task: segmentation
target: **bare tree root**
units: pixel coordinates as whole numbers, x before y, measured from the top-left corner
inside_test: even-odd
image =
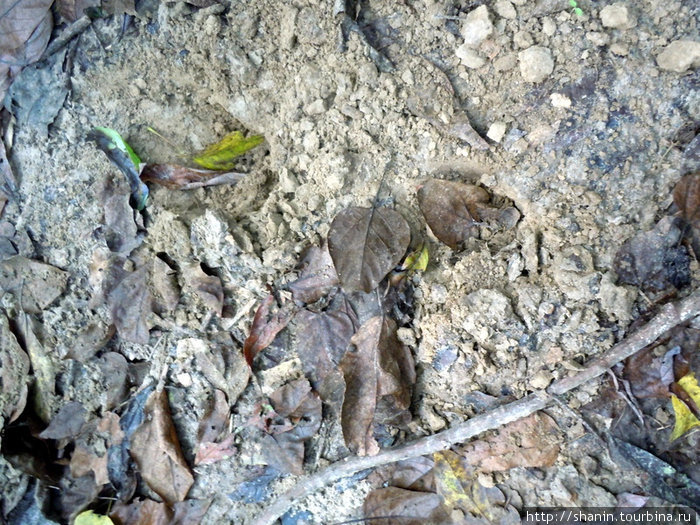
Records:
[[[271,525],[293,505],[312,493],[334,482],[364,470],[411,458],[435,453],[467,440],[486,431],[495,429],[545,408],[552,401],[550,395],[562,395],[601,375],[611,367],[652,343],[670,329],[700,314],[700,291],[695,291],[685,299],[664,306],[659,314],[639,330],[608,350],[605,354],[574,375],[554,382],[545,392],[535,392],[515,401],[502,405],[438,433],[395,448],[385,450],[374,456],[352,457],[337,462],[301,481],[293,488],[278,498],[253,521],[251,525]]]

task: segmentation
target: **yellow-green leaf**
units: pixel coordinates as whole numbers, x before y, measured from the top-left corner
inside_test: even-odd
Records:
[[[81,513],[77,516],[74,522],[74,525],[113,525],[113,521],[109,517],[105,515],[99,515],[90,510]]]
[[[235,131],[225,136],[222,140],[208,147],[201,153],[193,157],[193,161],[204,168],[214,170],[231,170],[234,166],[234,159],[248,151],[263,142],[264,137],[260,135],[254,135],[246,137],[239,131]]]
[[[693,372],[691,372],[683,377],[678,381],[678,385],[688,394],[698,407],[700,407],[700,386]]]
[[[429,253],[426,245],[424,243],[420,248],[410,253],[406,258],[403,264],[403,269],[410,271],[426,271],[429,260]]]
[[[455,508],[456,507],[471,510],[474,506],[465,492],[457,473],[453,467],[456,459],[450,456],[455,453],[449,451],[434,453],[433,458],[435,463],[434,468],[434,473],[437,492],[442,496],[447,507]],[[463,470],[458,467],[458,471]]]
[[[673,431],[670,438],[671,442],[677,439],[690,430],[695,427],[700,426],[700,422],[694,414],[690,410],[684,402],[674,395],[672,395],[672,404],[675,416],[675,423]]]

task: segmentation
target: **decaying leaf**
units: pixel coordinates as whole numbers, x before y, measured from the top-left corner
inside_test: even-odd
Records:
[[[236,158],[258,145],[264,141],[264,137],[260,135],[253,135],[246,137],[239,131],[234,131],[227,135],[217,143],[213,144],[208,147],[201,153],[193,157],[193,161],[204,168],[211,170],[230,170],[234,167]]]
[[[651,398],[667,398],[670,394],[669,387],[674,379],[672,372],[672,359],[669,373],[664,374],[667,377],[662,376],[662,366],[663,356],[655,356],[655,349],[651,347],[647,347],[633,355],[625,361],[624,372],[624,378],[629,381],[632,392],[636,398],[640,399]]]
[[[322,400],[329,404],[339,414],[345,388],[345,384],[342,372],[338,370],[338,366],[349,344],[355,329],[355,324],[351,316],[346,311],[337,311],[317,313],[303,310],[296,315],[295,322],[298,327],[296,335],[296,349],[306,376],[320,396]]]
[[[211,500],[199,500],[189,499],[172,505],[147,499],[136,499],[128,504],[119,503],[115,504],[110,515],[116,525],[129,525],[133,524],[144,525],[199,525],[211,504]]]
[[[322,247],[312,246],[305,254],[301,263],[301,271],[299,277],[294,281],[288,284],[287,287],[292,293],[294,300],[303,303],[309,304],[317,301],[331,290],[338,285],[338,277],[329,252],[327,243],[324,243]]]
[[[479,212],[480,206],[488,202],[489,196],[485,190],[477,186],[437,179],[430,179],[418,190],[418,203],[429,227],[438,239],[452,248],[455,249],[470,237],[476,236],[478,232],[477,224],[481,219]]]
[[[126,189],[122,190],[113,177],[108,176],[105,180],[101,197],[104,213],[104,233],[106,244],[112,252],[128,255],[143,242],[138,235],[138,228],[129,205]]]
[[[489,437],[471,442],[459,448],[458,452],[467,460],[470,465],[482,472],[504,471],[516,467],[525,467],[544,468],[553,465],[557,458],[560,450],[561,434],[556,424],[552,418],[542,413],[536,413],[507,425]]]
[[[237,450],[234,445],[235,435],[231,434],[226,437],[220,442],[203,442],[199,444],[194,462],[195,465],[203,465],[212,464],[232,457],[236,454]]]
[[[34,319],[23,312],[19,317],[17,327],[24,341],[26,350],[29,356],[35,380],[32,392],[32,404],[35,411],[42,421],[47,422],[51,419],[51,414],[55,399],[55,387],[57,367],[54,363],[50,349],[46,349],[37,336],[40,327]]]
[[[169,406],[166,391],[152,393],[146,403],[144,412],[145,420],[131,436],[131,446],[130,453],[138,465],[141,475],[150,488],[167,502],[171,504],[184,500],[194,480],[189,468],[182,454],[177,436],[171,419]]]
[[[672,404],[675,416],[675,425],[670,440],[672,441],[680,437],[693,428],[700,426],[700,421],[695,413],[689,407],[689,406],[674,395],[672,395]],[[700,406],[700,387],[694,373],[691,372],[677,381],[678,385],[685,393],[690,398],[689,403],[695,405],[695,412]]]
[[[690,228],[689,234],[692,241],[692,246],[697,259],[700,255],[700,172],[688,174],[681,178],[674,188],[673,193],[673,198],[674,202],[680,211],[680,215],[683,220]]]
[[[401,525],[424,525],[428,523],[451,523],[448,512],[445,508],[439,495],[435,493],[409,490],[397,487],[387,487],[374,490],[368,494],[363,506],[364,515],[372,524],[387,525],[398,524],[398,520],[390,517],[396,516],[400,518]]]
[[[73,477],[79,477],[87,475],[92,472],[95,479],[95,483],[99,486],[109,483],[109,479],[107,467],[108,457],[106,453],[101,456],[99,456],[92,451],[77,445],[72,454],[69,467]]]
[[[50,10],[53,0],[25,0],[23,1],[4,3],[0,13],[0,101],[4,98],[5,91],[9,85],[11,78],[16,76],[23,67],[39,59],[48,43],[53,26],[53,22]]]
[[[275,303],[275,297],[271,294],[265,298],[256,312],[251,328],[250,333],[244,343],[243,353],[248,364],[252,369],[253,360],[258,353],[270,345],[280,331],[285,328],[294,315],[294,309],[289,306],[283,306],[274,314],[270,313],[271,306]]]
[[[82,403],[75,401],[71,401],[64,405],[54,417],[47,428],[39,434],[39,437],[45,439],[56,439],[75,438],[79,434],[85,423],[85,419],[87,412]]]
[[[127,273],[109,293],[107,297],[107,303],[119,336],[125,340],[137,343],[146,344],[149,340],[149,330],[147,322],[148,316],[152,310],[152,302],[150,293],[147,286],[147,270],[145,266],[133,272]]]
[[[231,172],[226,172],[202,169],[191,168],[170,164],[148,164],[143,169],[140,176],[142,181],[155,183],[162,186],[172,189],[187,190],[217,185],[235,184],[245,177],[245,173]]]
[[[363,291],[367,293],[375,289],[381,280],[400,262],[408,247],[410,240],[410,228],[404,218],[396,211],[386,208],[374,208],[351,207],[340,212],[333,220],[328,236],[329,251],[342,286],[347,291]]]
[[[84,15],[86,10],[90,9],[99,8],[101,4],[101,0],[56,0],[56,9],[62,17],[71,22],[76,20]]]
[[[154,293],[154,308],[158,314],[163,312],[170,313],[176,308],[180,300],[180,290],[177,283],[176,272],[164,261],[158,257],[154,257],[150,277],[152,282]]]
[[[686,248],[679,244],[681,232],[671,217],[665,217],[659,221],[653,230],[638,234],[624,243],[616,254],[614,262],[614,268],[620,283],[638,286],[647,291],[662,291],[671,286],[682,288],[690,283],[689,257]]]
[[[270,434],[264,434],[262,443],[264,456],[269,464],[282,471],[301,475],[304,456],[304,443],[313,437],[321,426],[321,402],[317,395],[312,391],[309,382],[305,379],[299,379],[291,382],[281,387],[271,394],[270,400],[278,417],[270,427]]]
[[[0,139],[0,191],[5,201],[10,197],[15,196],[17,191],[17,184],[10,164],[7,156],[4,142]],[[5,203],[0,203],[0,214],[4,208]],[[0,98],[2,93],[1,80],[1,70],[0,73]]]
[[[15,336],[10,329],[8,321],[4,314],[0,314],[0,381],[2,385],[2,392],[0,396],[0,416],[13,422],[25,408],[28,390],[27,386],[30,362],[28,356],[22,349],[17,341]]]
[[[215,276],[208,275],[202,270],[201,265],[197,263],[183,265],[182,270],[182,275],[187,290],[194,293],[210,310],[220,315],[222,311],[224,299],[223,287],[219,278]]]
[[[46,308],[63,293],[66,287],[68,277],[67,273],[53,266],[19,256],[15,256],[0,262],[0,288],[12,292],[17,298],[21,298],[21,305],[23,310],[28,313],[37,314]]]
[[[396,326],[393,321],[381,316],[375,316],[361,326],[351,340],[352,345],[345,354],[340,364],[340,368],[343,372],[346,386],[345,397],[342,408],[341,422],[346,445],[359,455],[373,455],[379,452],[379,447],[373,435],[375,421],[379,423],[392,423],[408,415],[407,410],[410,404],[412,386],[416,379],[413,360],[409,350],[396,338]]]
[[[195,346],[195,356],[197,367],[212,386],[226,393],[229,405],[233,405],[246,386],[250,375],[250,370],[239,350],[231,345],[228,334],[221,334],[224,335],[220,344],[213,345],[208,342],[196,339],[184,340]]]

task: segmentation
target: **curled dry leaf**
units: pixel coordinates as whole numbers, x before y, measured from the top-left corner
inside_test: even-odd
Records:
[[[2,395],[0,395],[0,416],[13,422],[22,412],[26,404],[28,389],[29,359],[18,343],[15,336],[10,329],[8,321],[4,314],[0,314],[0,381],[2,385]]]
[[[396,211],[386,208],[374,208],[351,207],[340,212],[333,220],[328,236],[329,251],[342,286],[347,292],[362,291],[367,293],[375,289],[381,280],[400,262],[408,247],[410,240],[410,229],[405,219]]]
[[[684,246],[680,245],[681,232],[672,219],[667,217],[660,220],[653,230],[641,233],[626,241],[617,252],[614,261],[614,268],[620,283],[638,286],[647,291],[661,291],[673,286],[680,289],[690,283],[689,256]]]
[[[282,306],[276,313],[271,314],[270,310],[275,301],[274,296],[271,294],[265,298],[256,312],[251,328],[250,333],[244,343],[244,347],[243,352],[248,365],[252,368],[253,361],[256,355],[272,343],[278,333],[287,326],[295,313],[295,309],[289,305]]]
[[[195,465],[210,464],[233,456],[236,452],[236,448],[233,446],[235,435],[231,434],[225,437],[219,443],[217,440],[226,427],[229,419],[229,406],[226,400],[226,395],[220,390],[215,390],[214,394],[214,398],[209,409],[199,424],[198,435],[199,442],[194,463]]]
[[[485,190],[477,186],[444,180],[430,179],[418,190],[418,203],[429,227],[438,239],[454,249],[469,238],[478,235],[477,224],[480,220],[479,207],[489,201],[489,195]]]
[[[516,467],[522,467],[545,468],[553,465],[557,458],[560,450],[561,433],[553,419],[545,414],[536,413],[507,425],[488,438],[473,441],[459,449],[458,452],[467,459],[468,463],[481,472],[503,471]]]
[[[331,290],[338,285],[338,277],[333,265],[333,261],[328,250],[328,244],[324,243],[322,247],[312,246],[305,254],[301,263],[301,271],[299,277],[294,281],[288,284],[287,287],[292,293],[294,300],[298,302],[309,304],[317,301]]]
[[[351,340],[352,346],[345,354],[340,364],[340,368],[343,372],[346,386],[345,397],[342,408],[341,423],[346,444],[351,450],[359,455],[373,455],[379,453],[379,447],[373,435],[375,421],[379,423],[389,423],[401,420],[410,405],[412,386],[416,379],[413,360],[409,350],[396,338],[396,325],[392,320],[379,316],[375,316],[362,325]]]
[[[20,256],[15,256],[0,262],[0,288],[12,292],[17,298],[21,297],[21,308],[28,313],[39,314],[64,292],[67,284],[68,274],[56,267]]]
[[[100,7],[101,0],[57,0],[56,4],[56,8],[59,14],[68,21],[72,22],[83,16],[86,9]]]
[[[171,504],[184,500],[194,480],[189,468],[182,454],[177,436],[172,422],[166,391],[152,393],[145,405],[144,413],[145,419],[131,437],[131,446],[130,453],[138,465],[141,475],[150,488],[167,502]]]
[[[225,172],[203,169],[189,168],[181,166],[169,164],[148,164],[143,169],[140,175],[142,181],[147,182],[151,182],[172,189],[187,190],[216,185],[235,184],[246,176],[244,173],[232,172]]]
[[[269,464],[282,471],[301,475],[304,456],[304,443],[313,437],[321,426],[321,402],[306,379],[300,379],[291,382],[281,387],[271,394],[270,401],[278,417],[274,420],[270,428],[271,434],[263,435],[263,454]]]

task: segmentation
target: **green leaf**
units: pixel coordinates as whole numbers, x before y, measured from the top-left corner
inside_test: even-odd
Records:
[[[406,258],[402,266],[402,269],[414,272],[417,271],[425,271],[427,268],[429,260],[429,254],[427,245],[423,244],[420,248],[410,253]]]
[[[583,16],[583,10],[577,7],[574,9],[574,13],[578,16]]]
[[[108,516],[104,515],[99,515],[90,510],[81,513],[77,516],[74,522],[74,525],[113,525],[114,523]]]
[[[118,132],[110,128],[102,127],[96,127],[95,130],[101,133],[111,140],[112,144],[122,152],[127,153],[137,170],[141,164],[141,160],[127,142],[122,138]]]
[[[209,146],[201,153],[193,157],[193,161],[204,168],[214,170],[230,170],[235,166],[234,159],[248,151],[264,141],[264,137],[260,135],[253,135],[248,137],[244,137],[242,132],[238,131],[234,131],[226,136],[219,142]]]

